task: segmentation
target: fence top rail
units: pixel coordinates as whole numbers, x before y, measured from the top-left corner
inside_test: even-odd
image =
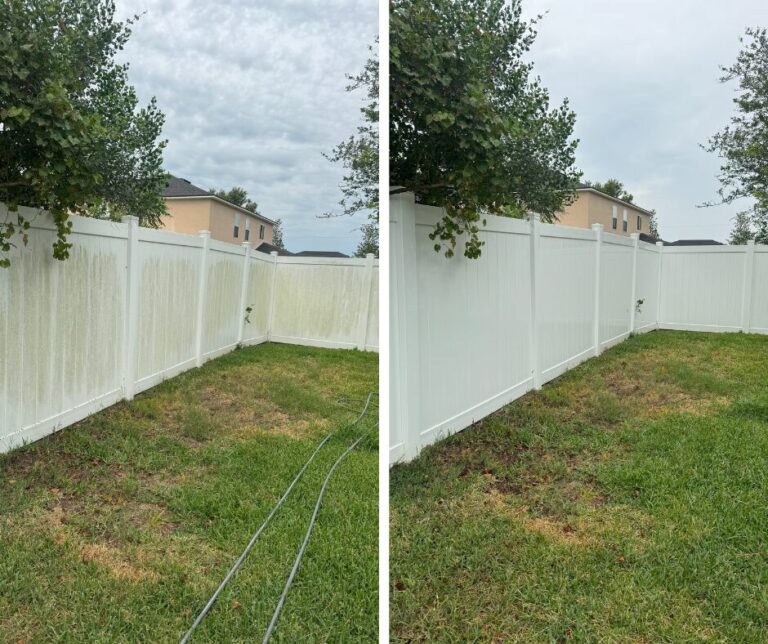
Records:
[[[707,245],[701,246],[663,246],[663,254],[699,254],[703,253],[720,254],[726,254],[730,253],[741,254],[745,253],[749,247],[745,245],[723,245],[721,246]],[[768,247],[764,246],[762,248],[768,249]],[[756,250],[759,247],[755,246]]]
[[[541,224],[540,232],[540,236],[550,238],[560,238],[576,240],[595,241],[596,237],[595,232],[590,229],[585,229],[581,228],[564,226],[557,224]]]
[[[128,232],[128,224],[73,215],[69,217],[72,224],[72,233],[85,235],[118,238],[127,238]],[[40,209],[20,206],[18,210],[30,224],[30,229],[52,231],[56,230],[52,215],[47,211]],[[0,202],[0,222],[14,217],[15,213],[10,213],[7,206]]]
[[[139,227],[138,232],[138,238],[140,242],[177,246],[183,246],[197,248],[201,248],[203,244],[203,240],[199,236],[174,232],[143,227]]]
[[[316,265],[329,266],[352,267],[365,267],[368,261],[364,258],[341,258],[311,257],[277,256],[277,264],[296,265]],[[374,259],[373,266],[378,268],[379,260]]]
[[[209,250],[211,251],[224,253],[239,256],[243,256],[245,253],[245,247],[243,246],[212,239],[209,242]]]

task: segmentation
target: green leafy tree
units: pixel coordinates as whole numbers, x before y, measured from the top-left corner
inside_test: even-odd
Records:
[[[283,237],[282,219],[279,218],[274,221],[273,228],[273,234],[272,245],[282,250],[286,250]]]
[[[655,210],[651,210],[652,215],[650,221],[649,234],[655,238],[660,241],[661,239],[660,234],[658,228],[657,216]]]
[[[138,17],[122,22],[114,20],[115,6],[111,0],[0,0],[2,24],[0,31],[0,200],[8,206],[11,215],[0,223],[0,253],[7,253],[18,238],[26,244],[29,222],[17,209],[21,205],[50,210],[58,231],[52,254],[58,259],[67,259],[71,245],[66,238],[71,229],[70,214],[137,214],[144,225],[157,225],[166,208],[160,192],[166,175],[162,170],[162,150],[166,142],[158,140],[164,119],[154,100],[140,110],[134,89],[127,82],[127,65],[116,64],[115,57],[130,37],[130,27]],[[10,265],[8,257],[0,257],[0,266]]]
[[[620,199],[629,203],[633,203],[633,195],[626,191],[623,183],[617,179],[612,178],[603,183],[597,182],[585,182],[586,185],[615,198]]]
[[[361,109],[362,124],[357,127],[356,133],[337,145],[330,153],[322,155],[332,162],[341,163],[346,172],[340,185],[342,196],[340,201],[341,213],[324,213],[323,218],[341,215],[354,215],[360,212],[367,212],[369,217],[369,225],[378,226],[379,212],[379,114],[378,97],[379,93],[378,70],[379,65],[375,47],[370,47],[371,55],[360,74],[347,77],[352,82],[345,88],[349,93],[363,88],[366,93],[366,102]]]
[[[478,235],[485,214],[523,216],[532,211],[539,213],[544,221],[555,221],[557,212],[573,199],[580,174],[574,168],[577,141],[571,139],[576,118],[565,100],[560,107],[550,109],[548,92],[532,74],[532,64],[523,60],[535,39],[534,23],[522,21],[520,0],[392,0],[390,18],[390,184],[415,193],[420,202],[444,207],[447,213],[431,235],[436,249],[452,257],[460,235],[466,234],[464,256],[479,257],[482,244]]]
[[[739,213],[736,218],[736,228],[731,235],[743,240],[748,233],[759,243],[768,243],[768,33],[766,29],[748,28],[745,37],[741,38],[743,48],[732,66],[721,68],[724,74],[719,80],[724,83],[736,80],[739,87],[733,101],[736,107],[736,112],[729,125],[709,139],[704,149],[718,154],[722,161],[718,177],[720,184],[718,191],[721,204],[727,204],[746,197],[754,200],[753,206]],[[719,204],[708,203],[707,206]]]
[[[730,234],[729,243],[733,245],[743,245],[747,243],[747,241],[755,239],[755,233],[752,229],[749,213],[743,212],[739,212],[735,217],[734,226]]]
[[[355,252],[355,257],[365,257],[367,254],[372,253],[378,258],[379,254],[379,230],[377,225],[371,221],[361,226],[362,237]]]
[[[257,215],[261,215],[258,209],[258,204],[248,198],[247,192],[243,187],[234,186],[229,191],[221,190],[217,190],[214,188],[210,188],[209,192],[222,199],[235,205],[243,208]]]

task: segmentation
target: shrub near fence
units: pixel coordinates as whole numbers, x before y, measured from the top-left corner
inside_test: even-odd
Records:
[[[412,459],[426,445],[463,428],[632,334],[660,328],[768,333],[768,246],[739,246],[665,247],[603,232],[600,224],[589,230],[490,216],[480,236],[485,240],[481,259],[471,260],[458,256],[449,260],[434,251],[428,235],[441,216],[441,209],[415,204],[413,194],[399,194],[390,199],[390,463]]]
[[[12,251],[10,269],[0,269],[0,453],[47,435],[124,398],[130,399],[138,392],[244,344],[272,341],[326,347],[378,350],[378,263],[371,255],[364,259],[278,257],[210,239],[207,231],[195,236],[141,228],[133,217],[122,224],[73,216],[71,257],[63,263],[52,258],[50,248],[55,236],[49,214],[23,209],[33,223],[28,247]],[[0,204],[0,220],[8,214]]]

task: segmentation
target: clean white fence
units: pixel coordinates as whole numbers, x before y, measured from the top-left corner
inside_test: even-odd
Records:
[[[33,221],[29,245],[11,252],[12,267],[0,270],[0,453],[47,435],[122,399],[126,399],[166,379],[231,350],[237,346],[270,341],[326,347],[378,350],[378,261],[371,256],[364,259],[293,258],[268,255],[210,239],[207,232],[194,236],[141,228],[133,217],[122,224],[73,216],[70,259],[60,262],[50,256],[55,232],[48,214],[22,209]],[[8,211],[0,204],[0,221]]]
[[[630,335],[659,328],[768,333],[768,246],[735,246],[665,247],[602,232],[600,224],[589,230],[490,216],[481,236],[485,242],[480,260],[468,260],[461,255],[448,260],[434,251],[428,234],[442,215],[441,209],[414,204],[413,194],[400,194],[390,199],[390,463],[414,458],[424,446],[463,428]]]

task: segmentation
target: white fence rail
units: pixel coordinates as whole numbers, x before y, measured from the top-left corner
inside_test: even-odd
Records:
[[[390,463],[414,458],[424,446],[463,428],[630,335],[659,328],[768,333],[768,246],[734,246],[665,247],[603,232],[598,225],[589,230],[489,216],[481,235],[485,242],[481,259],[445,258],[433,250],[428,234],[441,216],[440,209],[414,204],[413,194],[400,194],[390,199],[390,419]]]
[[[244,344],[255,344],[269,340],[314,346],[378,350],[378,261],[369,256],[365,259],[298,258],[267,255],[210,239],[208,233],[193,236],[140,228],[134,218],[122,224],[73,216],[72,247],[69,260],[60,262],[51,257],[54,228],[47,214],[24,208],[25,214],[34,221],[28,246],[11,252],[12,267],[0,270],[0,453],[47,435],[116,402]],[[0,203],[0,221],[8,214]]]

